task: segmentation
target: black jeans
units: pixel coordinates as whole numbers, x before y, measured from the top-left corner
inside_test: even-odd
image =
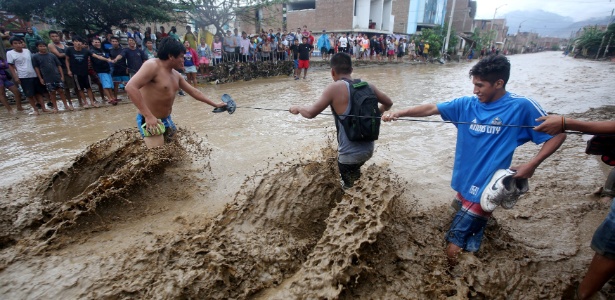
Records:
[[[344,186],[345,188],[349,188],[353,186],[355,181],[359,179],[361,175],[360,169],[361,167],[364,163],[356,164],[343,164],[338,161],[338,166],[342,180],[343,180]]]

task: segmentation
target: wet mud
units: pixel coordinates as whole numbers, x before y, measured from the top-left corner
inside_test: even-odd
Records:
[[[536,238],[545,228],[582,227],[584,218],[607,206],[596,200],[572,207],[556,206],[533,213],[543,190],[539,184],[526,200],[530,205],[497,214],[487,228],[481,250],[475,255],[464,253],[459,266],[449,272],[444,253],[444,236],[452,218],[452,210],[445,205],[419,211],[416,205],[419,199],[407,196],[407,189],[416,188],[412,183],[404,182],[387,167],[371,164],[364,169],[364,175],[354,188],[344,191],[340,187],[332,141],[309,158],[277,163],[247,178],[235,192],[234,199],[209,223],[192,223],[180,217],[174,221],[186,226],[165,234],[149,234],[151,239],[127,246],[123,251],[99,255],[96,262],[88,262],[73,285],[62,287],[55,295],[64,295],[67,290],[75,298],[134,298],[163,299],[186,298],[215,299],[343,299],[403,298],[408,299],[519,299],[530,298],[553,299],[562,298],[578,279],[585,266],[576,259],[584,245],[575,244],[564,251],[555,251],[549,243]],[[163,175],[166,168],[175,165],[185,170],[199,158],[207,157],[208,150],[193,138],[178,138],[176,142],[158,149],[145,150],[135,130],[124,130],[90,146],[69,165],[45,178],[38,178],[39,184],[25,196],[35,200],[24,206],[2,208],[3,244],[3,277],[10,278],[9,270],[26,262],[38,267],[61,262],[56,255],[74,244],[88,243],[96,222],[89,221],[136,203],[149,192],[143,190],[149,179]],[[2,289],[8,295],[20,295],[24,290],[13,277]],[[580,232],[561,233],[561,242],[575,241]],[[184,178],[184,187],[199,184],[196,179]],[[211,172],[200,159],[199,173]],[[3,191],[8,195],[19,194],[15,191]],[[182,129],[179,136],[191,134]],[[114,230],[111,223],[106,230]]]
[[[66,165],[31,171],[34,175],[0,189],[0,257],[0,294],[9,299],[475,299],[568,299],[585,273],[593,252],[588,244],[593,233],[608,211],[609,203],[593,192],[603,184],[610,169],[596,158],[583,153],[588,135],[570,135],[559,151],[542,164],[530,182],[530,191],[511,210],[496,210],[486,230],[481,250],[474,254],[462,253],[460,265],[449,270],[444,251],[446,244],[444,238],[453,216],[449,205],[454,193],[445,187],[451,176],[440,171],[453,154],[444,141],[421,138],[445,127],[387,127],[374,156],[362,169],[363,176],[354,188],[344,191],[340,186],[336,160],[336,143],[330,129],[323,134],[322,122],[295,129],[264,121],[262,127],[278,126],[278,135],[300,135],[309,142],[282,143],[278,154],[262,153],[258,142],[267,136],[259,123],[236,122],[235,133],[210,131],[195,133],[194,129],[228,125],[232,120],[207,118],[214,121],[178,131],[175,141],[159,149],[146,150],[135,128],[118,130],[71,156]],[[608,106],[566,115],[591,120],[614,120],[615,108]],[[390,135],[409,135],[413,145],[398,151],[412,158],[398,162],[394,153],[401,143]],[[516,152],[513,165],[533,157],[539,146],[525,145]],[[412,149],[438,143],[438,151],[424,150],[431,154],[412,157]],[[607,299],[615,297],[613,285],[607,284],[602,293]],[[250,156],[267,157],[259,162],[246,158]],[[439,161],[437,167],[429,162],[432,156]],[[241,115],[242,119],[263,117]],[[250,128],[250,135],[238,128]]]

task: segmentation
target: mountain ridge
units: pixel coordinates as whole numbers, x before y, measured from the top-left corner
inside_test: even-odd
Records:
[[[593,25],[607,25],[611,19],[611,16],[599,17],[576,22],[570,17],[562,16],[558,14],[541,10],[523,11],[518,10],[510,12],[504,15],[506,23],[509,28],[508,33],[513,35],[519,32],[533,32],[545,37],[549,36],[554,37],[567,38],[584,26]]]

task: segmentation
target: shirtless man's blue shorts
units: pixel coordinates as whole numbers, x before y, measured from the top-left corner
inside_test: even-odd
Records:
[[[162,122],[165,127],[165,132],[164,134],[165,138],[171,138],[174,134],[177,129],[173,121],[172,120],[170,115],[165,118],[161,119]],[[145,133],[143,128],[142,127],[142,126],[145,122],[145,117],[141,114],[137,114],[136,119],[137,124],[137,128],[138,128],[142,137],[145,137]]]

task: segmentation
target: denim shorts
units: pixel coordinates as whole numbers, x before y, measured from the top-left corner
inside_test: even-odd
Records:
[[[461,209],[458,210],[453,220],[450,228],[446,235],[446,240],[469,252],[475,252],[479,250],[482,240],[487,222],[489,217],[482,216],[474,212],[480,209],[480,203],[474,203],[464,199],[458,194],[455,200],[461,202]]]
[[[600,226],[596,230],[593,236],[591,243],[591,248],[597,253],[611,260],[615,260],[615,197],[611,203],[611,207],[609,212],[607,216]]]
[[[165,118],[159,120],[163,123],[165,127],[165,131],[164,135],[166,141],[166,138],[171,138],[177,130],[176,126],[171,118],[171,116],[170,115]],[[145,137],[145,133],[142,127],[142,126],[145,122],[145,117],[139,113],[138,113],[136,117],[137,128],[138,128],[140,133],[142,137]]]

